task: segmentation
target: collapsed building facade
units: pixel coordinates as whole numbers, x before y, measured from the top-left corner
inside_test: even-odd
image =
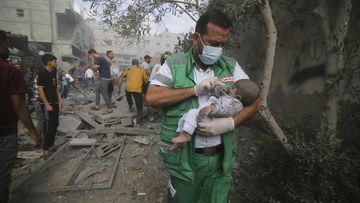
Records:
[[[74,10],[74,0],[33,0],[29,1],[17,0],[3,0],[2,3],[0,19],[0,25],[1,29],[14,34],[18,34],[26,36],[28,40],[28,47],[38,54],[45,53],[52,53],[58,58],[59,68],[68,70],[74,67],[78,67],[81,61],[87,62],[87,51],[93,46],[93,34],[89,27],[85,22],[82,16]],[[34,65],[36,64],[26,64],[18,62],[24,66]],[[21,56],[20,58],[16,60],[21,60]]]

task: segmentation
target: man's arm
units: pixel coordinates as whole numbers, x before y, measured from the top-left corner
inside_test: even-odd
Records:
[[[38,86],[38,93],[41,100],[44,104],[45,109],[48,111],[52,111],[53,109],[49,103],[47,99],[45,94],[44,87],[42,86]]]
[[[170,106],[187,99],[193,96],[195,96],[195,93],[194,88],[175,89],[169,88],[171,87],[166,87],[154,85],[149,85],[149,87],[147,93],[145,97],[145,102],[151,106],[156,107],[163,107]]]
[[[205,136],[213,136],[220,135],[229,131],[233,130],[237,127],[238,127],[244,122],[248,120],[253,117],[260,107],[260,102],[258,98],[254,103],[249,106],[246,107],[236,115],[234,117],[222,118],[216,118],[209,122],[202,122],[198,123],[197,133],[200,135]]]
[[[36,143],[38,145],[42,143],[42,139],[35,129],[34,125],[31,119],[30,114],[26,105],[24,101],[23,95],[11,95],[11,98],[13,106],[15,111],[18,116],[19,120],[24,124],[29,131],[32,138]]]
[[[261,103],[259,97],[258,99],[254,101],[251,105],[245,107],[236,115],[233,118],[235,126],[235,127],[239,127],[241,124],[250,119],[256,114],[260,107]]]

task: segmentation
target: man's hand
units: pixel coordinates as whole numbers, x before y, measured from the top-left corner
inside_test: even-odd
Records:
[[[229,131],[233,130],[235,127],[234,121],[232,117],[228,117],[230,118],[216,118],[209,122],[199,122],[196,133],[199,135],[204,136],[209,136],[207,137],[220,135]]]
[[[35,142],[35,146],[38,146],[42,144],[42,137],[36,132],[32,133],[30,134],[32,135],[30,135],[34,142]]]
[[[205,95],[209,93],[214,93],[215,89],[215,87],[222,84],[216,77],[212,77],[212,78],[207,79],[203,81],[199,84],[195,86],[194,87],[195,95],[198,96]]]
[[[64,101],[62,99],[59,104],[59,108],[62,109],[64,108]]]
[[[207,115],[215,110],[215,106],[212,104],[210,105],[205,107],[200,110],[199,115],[201,117],[206,117]]]
[[[53,107],[49,104],[45,104],[45,109],[48,111],[53,111]]]

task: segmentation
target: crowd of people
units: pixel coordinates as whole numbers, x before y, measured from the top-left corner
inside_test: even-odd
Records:
[[[35,143],[42,146],[44,159],[48,158],[58,148],[53,144],[59,123],[59,113],[71,88],[93,88],[95,93],[94,104],[90,109],[98,111],[102,108],[100,101],[102,97],[106,105],[101,114],[112,114],[117,106],[112,97],[116,84],[119,88],[117,93],[120,97],[124,89],[129,112],[134,111],[134,103],[136,110],[135,124],[141,126],[144,120],[144,101],[148,106],[149,121],[153,121],[155,113],[162,109],[160,153],[170,177],[168,184],[168,202],[209,202],[224,203],[228,201],[231,177],[231,171],[235,157],[236,142],[234,140],[236,128],[255,114],[259,107],[259,88],[247,75],[235,59],[222,56],[222,49],[226,44],[232,25],[230,19],[220,10],[209,10],[199,17],[193,36],[193,46],[188,53],[174,54],[167,52],[161,55],[160,63],[150,67],[151,57],[145,54],[141,65],[139,59],[132,59],[131,65],[123,70],[119,76],[112,74],[111,68],[114,54],[110,49],[104,56],[93,49],[88,50],[89,66],[82,64],[79,68],[66,71],[57,69],[57,57],[51,54],[45,54],[41,56],[43,68],[30,67],[31,76],[28,83],[29,89],[19,70],[5,60],[9,57],[8,42],[5,32],[0,32],[0,95],[2,99],[0,111],[0,187],[0,202],[7,202],[11,178],[10,174],[16,158],[17,146],[17,120],[23,122]],[[28,102],[32,103],[38,120],[36,128],[33,124],[24,97],[27,91],[29,95]]]

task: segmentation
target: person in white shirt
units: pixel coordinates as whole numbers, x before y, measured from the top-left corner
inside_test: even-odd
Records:
[[[70,89],[70,86],[74,87],[75,88],[76,88],[75,83],[75,81],[71,75],[67,72],[66,71],[65,77],[68,81],[69,85],[68,85]]]
[[[91,68],[88,68],[85,72],[85,85],[86,87],[93,86],[95,78],[94,74]]]

